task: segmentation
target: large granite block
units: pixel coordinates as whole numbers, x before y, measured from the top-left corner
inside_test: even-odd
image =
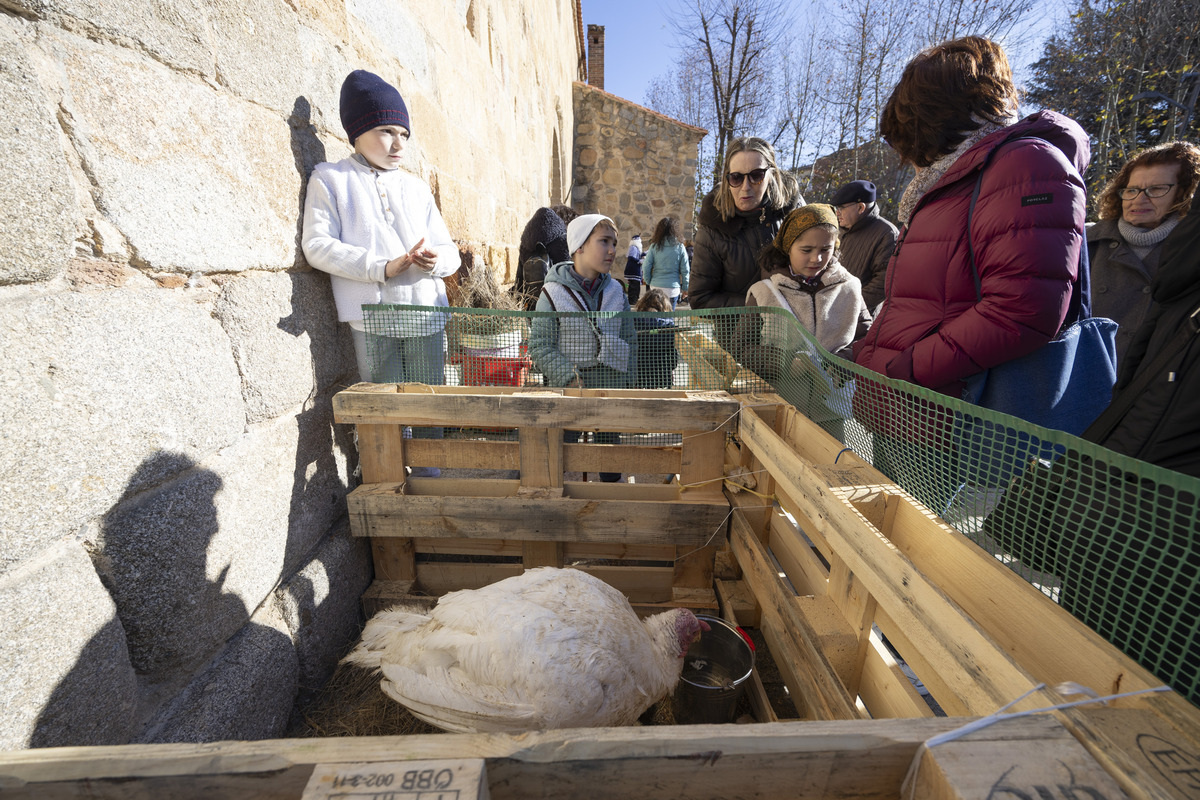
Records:
[[[65,540],[52,545],[22,567],[0,577],[0,651],[5,655],[0,660],[0,751],[30,747],[125,744],[131,738],[138,697],[137,682],[126,649],[126,637],[110,597],[101,584],[82,545]]]

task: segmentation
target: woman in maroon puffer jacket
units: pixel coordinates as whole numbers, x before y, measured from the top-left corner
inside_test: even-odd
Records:
[[[911,60],[884,110],[880,131],[902,159],[918,168],[899,205],[903,230],[889,266],[885,303],[866,337],[854,345],[857,364],[959,398],[966,377],[1032,352],[1052,339],[1063,324],[1084,241],[1085,187],[1080,176],[1091,155],[1087,136],[1075,121],[1048,110],[1014,123],[1017,95],[1005,51],[985,38],[967,37],[926,49]],[[969,263],[966,224],[971,195],[986,163],[970,231],[983,297],[978,298]]]
[[[1084,243],[1085,187],[1080,175],[1091,155],[1087,137],[1077,123],[1055,112],[1041,112],[1016,122],[1018,99],[1007,56],[997,43],[978,37],[966,37],[923,50],[907,66],[884,110],[880,132],[903,160],[917,169],[901,200],[899,215],[903,228],[888,268],[884,305],[865,337],[854,345],[855,362],[870,369],[959,399],[967,377],[1032,352],[1053,339],[1064,322]],[[859,379],[854,401],[855,417],[875,434],[873,461],[877,467],[942,515],[963,482],[974,482],[954,443],[953,414],[933,401],[911,399],[879,383]],[[982,169],[969,235],[981,284],[977,295],[968,248],[968,211]]]

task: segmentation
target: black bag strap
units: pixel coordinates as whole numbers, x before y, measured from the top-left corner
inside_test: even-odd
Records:
[[[1180,354],[1200,330],[1200,305],[1198,305],[1179,327],[1175,334],[1149,364],[1138,371],[1133,381],[1114,398],[1106,409],[1088,428],[1080,437],[1093,442],[1101,442],[1108,437],[1133,404],[1155,378],[1159,377],[1172,358]]]

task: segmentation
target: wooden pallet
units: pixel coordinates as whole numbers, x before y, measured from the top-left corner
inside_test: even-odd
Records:
[[[1011,710],[1035,709],[1079,699],[1053,689],[1068,680],[1105,695],[1160,687],[1162,683],[973,542],[951,528],[790,405],[748,395],[729,460],[760,474],[758,490],[777,499],[778,505],[767,509],[759,496],[732,494],[731,550],[744,576],[729,589],[743,620],[759,625],[801,714],[807,719],[920,718],[934,713],[891,655],[894,648],[944,711],[953,716],[984,716],[1031,690],[1036,690]],[[1200,711],[1172,691],[1052,712],[1131,797],[1200,797]]]
[[[352,533],[372,540],[377,581],[364,600],[367,613],[417,594],[438,596],[453,590],[483,586],[535,566],[576,564],[622,590],[641,613],[677,606],[712,610],[718,607],[712,585],[715,541],[722,540],[730,508],[722,489],[724,447],[741,406],[724,392],[599,390],[359,384],[335,395],[335,420],[356,425],[364,483],[347,497]],[[674,446],[563,444],[563,430],[680,434],[680,443]],[[403,439],[405,425],[516,429],[516,441],[479,441]],[[675,474],[672,483],[644,485],[563,480],[566,472],[603,472]],[[455,469],[516,471],[518,478],[409,478],[407,464]]]
[[[601,729],[502,735],[454,735],[53,749],[0,753],[0,796],[10,798],[242,797],[324,800],[357,788],[427,787],[460,798],[642,797],[1079,798],[1200,798],[1200,711],[1172,691],[1009,719],[926,750],[921,743],[982,717],[1033,689],[1012,711],[1055,705],[1067,699],[1053,687],[1070,680],[1104,694],[1156,688],[1158,681],[973,542],[957,533],[777,396],[742,395],[740,408],[726,396],[679,393],[561,393],[359,385],[337,396],[337,418],[358,424],[368,484],[352,495],[356,532],[373,537],[378,568],[409,582],[377,582],[370,592],[377,604],[413,596],[414,580],[442,590],[493,580],[504,572],[576,552],[672,558],[711,542],[681,525],[665,535],[660,526],[685,518],[703,527],[733,507],[718,588],[725,618],[759,629],[804,720],[743,725]],[[563,446],[556,429],[660,430],[662,419],[684,420],[692,432],[675,451],[644,456],[677,466],[680,481],[634,498],[623,486],[554,482],[567,467],[629,471],[630,447]],[[402,439],[397,414],[413,424],[446,425],[448,418],[519,430],[518,440],[463,448],[456,442],[410,443]],[[404,457],[424,449],[451,465],[520,470],[520,478],[495,483],[403,480]],[[698,588],[675,574],[648,573],[617,562],[602,576],[633,595],[652,587],[671,596]],[[427,550],[488,555],[503,552],[512,563],[423,570],[414,556]],[[722,461],[757,474],[756,494],[727,490],[718,499]],[[913,671],[948,717],[937,717],[904,671]],[[757,719],[773,719],[761,687],[750,686]],[[901,788],[914,763],[920,764],[911,793]],[[603,506],[640,504],[629,518]],[[713,576],[712,552],[695,574]],[[727,445],[724,431],[735,416],[737,436]],[[410,519],[420,519],[422,537],[411,539]],[[591,523],[588,514],[608,514],[603,528]],[[571,535],[556,539],[555,525]]]

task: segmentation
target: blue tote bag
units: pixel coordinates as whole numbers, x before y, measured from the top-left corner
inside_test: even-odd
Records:
[[[1112,319],[1091,317],[1090,294],[1090,268],[1085,241],[1081,245],[1078,279],[1073,287],[1065,325],[1054,339],[1030,354],[995,366],[967,379],[962,399],[985,408],[1015,416],[1038,425],[1079,435],[1103,412],[1110,402],[1117,375],[1115,337],[1118,326]],[[982,299],[981,282],[970,238],[970,227],[982,177],[981,169],[970,204],[967,223],[969,259],[978,299]]]

